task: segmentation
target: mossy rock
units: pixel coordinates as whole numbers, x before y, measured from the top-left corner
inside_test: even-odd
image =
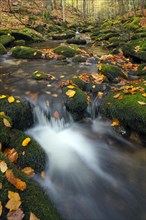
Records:
[[[140,64],[135,74],[138,75],[142,76],[140,75],[146,75],[146,63],[142,63],[144,64]]]
[[[11,98],[11,96],[5,96],[5,97],[0,99],[0,112],[5,112],[5,114],[11,118],[13,124],[13,128],[15,128],[21,130],[25,130],[32,126],[33,122],[33,116],[32,109],[30,105],[26,100],[14,97],[14,101],[10,103],[8,101],[9,98]]]
[[[42,58],[42,52],[36,49],[30,47],[22,46],[15,46],[17,47],[13,47],[12,50],[12,56],[16,57],[14,58],[30,59],[37,59]]]
[[[101,38],[101,40],[109,40],[109,38],[115,37],[119,37],[119,33],[109,33],[107,34],[103,34]]]
[[[2,220],[7,219],[7,215],[9,210],[5,207],[9,199],[8,198],[8,191],[17,192],[20,196],[22,203],[20,207],[24,214],[23,220],[27,220],[30,219],[30,212],[34,213],[37,218],[41,220],[61,220],[61,218],[57,211],[55,207],[49,198],[44,189],[43,189],[35,182],[29,177],[16,168],[16,166],[12,163],[4,156],[2,152],[0,152],[0,160],[5,161],[7,165],[9,170],[12,170],[15,177],[26,183],[26,189],[23,191],[21,191],[16,188],[7,180],[5,173],[0,172],[0,183],[2,183],[2,188],[0,192],[0,199],[3,208],[1,217],[0,217]]]
[[[73,57],[72,61],[76,63],[85,62],[86,62],[87,58],[86,56],[79,55],[75,55],[77,56]]]
[[[6,48],[3,46],[4,45],[0,43],[0,55],[6,54],[7,52]]]
[[[45,153],[43,149],[41,147],[35,140],[31,139],[27,146],[22,146],[22,142],[29,136],[21,131],[13,129],[9,135],[10,139],[9,143],[10,147],[15,148],[18,154],[18,158],[16,162],[17,166],[21,169],[26,167],[30,167],[34,169],[35,173],[39,173],[44,170],[45,170],[45,166],[47,162],[47,158]]]
[[[62,88],[63,92],[65,104],[67,108],[72,114],[77,114],[81,119],[83,115],[81,114],[86,110],[87,106],[87,97],[86,93],[85,93],[80,89],[78,87],[72,86],[67,86]],[[69,92],[73,93],[73,96],[71,97],[69,97],[68,93],[71,93]]]
[[[15,45],[13,46],[25,46],[25,40],[15,40],[13,44]]]
[[[9,46],[15,39],[14,37],[9,34],[7,35],[1,35],[0,38],[0,43],[5,46]]]
[[[18,31],[17,29],[17,31],[13,30],[11,31],[11,35],[15,37],[16,40],[25,40],[25,41],[30,43],[31,42],[39,42],[44,41],[42,35],[36,31],[32,29],[28,28],[24,28],[24,29]]]
[[[77,77],[74,77],[71,79],[73,83],[77,85],[80,89],[86,91],[88,83],[84,82],[81,78]]]
[[[141,32],[139,33],[135,33],[131,38],[131,40],[137,40],[135,39],[145,38],[146,36],[146,32]]]
[[[32,78],[38,80],[47,79],[48,78],[47,74],[42,72],[36,71],[32,73]]]
[[[1,111],[0,118],[0,143],[5,145],[9,143],[9,135],[8,137],[12,124],[12,122],[10,118],[3,113],[3,115]]]
[[[64,33],[66,34],[62,33],[64,34],[56,34],[52,35],[52,39],[55,40],[62,40],[71,38],[75,36],[75,34],[73,33]]]
[[[76,55],[77,54],[79,54],[79,51],[69,46],[59,46],[54,49],[55,53],[60,54],[58,55],[62,55],[66,57],[72,57]]]
[[[146,109],[145,104],[142,103],[146,103],[146,98],[142,96],[142,92],[136,92],[136,94],[131,95],[133,94],[128,93],[125,94],[123,90],[119,90],[121,91],[111,92],[106,96],[103,99],[101,104],[100,109],[101,114],[108,118],[114,119],[117,118],[122,126],[130,128],[130,129],[140,133],[145,133],[146,135]],[[133,87],[137,87],[144,88],[143,94],[144,93],[146,92],[146,87],[144,82],[140,84],[133,85]],[[113,97],[118,94],[118,92],[124,98],[120,99]]]
[[[125,74],[124,74],[120,68],[114,65],[108,64],[103,64],[102,63],[100,72],[103,74],[111,81],[118,77],[127,78]]]
[[[86,40],[73,38],[74,39],[68,39],[66,42],[69,44],[74,44],[81,45],[85,45],[86,44]]]

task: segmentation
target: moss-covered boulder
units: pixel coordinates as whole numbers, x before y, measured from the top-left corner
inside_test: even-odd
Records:
[[[130,128],[132,130],[142,133],[146,133],[146,100],[145,96],[146,88],[144,81],[139,84],[134,85],[128,85],[124,87],[119,91],[115,91],[111,92],[106,96],[103,98],[102,103],[100,108],[101,114],[109,118],[113,119],[117,118],[122,126]]]
[[[16,162],[17,166],[20,168],[30,167],[34,169],[35,173],[39,173],[45,169],[45,166],[47,162],[46,155],[44,151],[36,141],[32,139],[26,134],[18,130],[14,130],[14,128],[9,135],[9,146],[16,149],[16,150],[18,154],[18,158]],[[30,138],[30,142],[24,146],[25,145],[25,141],[23,140],[28,140],[26,139]]]
[[[69,44],[74,44],[81,45],[85,45],[86,44],[86,40],[82,39],[71,38],[73,39],[68,39],[66,42]]]
[[[111,64],[102,64],[100,67],[100,72],[104,75],[111,81],[115,79],[115,78],[119,78],[119,77],[123,78],[127,78],[126,76],[119,67],[116,66]]]
[[[1,95],[0,98],[0,112],[4,112],[5,114],[11,118],[13,124],[13,128],[19,129],[21,130],[25,130],[32,126],[33,122],[33,118],[32,109],[30,105],[26,100],[11,96],[5,95]]]
[[[6,48],[3,46],[4,45],[0,43],[0,55],[6,54],[7,52]]]
[[[32,78],[38,80],[47,79],[48,77],[46,73],[38,71],[36,71],[32,73]]]
[[[4,156],[2,152],[0,152],[0,161],[7,163],[8,171],[2,173],[0,169],[0,181],[1,185],[0,194],[0,200],[2,207],[2,213],[0,217],[2,220],[7,219],[7,214],[8,216],[9,209],[6,208],[6,205],[9,200],[8,196],[8,192],[17,193],[19,194],[21,203],[20,202],[20,206],[18,206],[22,211],[24,215],[23,220],[27,220],[30,219],[30,216],[32,212],[38,219],[43,220],[49,220],[47,219],[54,220],[60,220],[61,218],[59,214],[57,212],[55,207],[51,202],[48,196],[44,190],[35,182],[29,177],[16,168],[16,166],[12,163]],[[24,183],[22,184],[27,186],[24,190],[20,190],[10,183],[6,176],[6,172],[13,173],[14,177],[15,178],[17,178]],[[13,206],[14,204],[17,201],[13,201]]]
[[[37,59],[42,58],[42,52],[36,49],[30,47],[22,46],[15,46],[17,47],[13,47],[12,50],[12,56],[16,57],[14,58],[30,59]]]
[[[86,62],[87,58],[87,56],[81,55],[76,55],[76,56],[72,58],[72,61],[76,63],[85,62]]]
[[[60,54],[58,55],[62,55],[66,57],[72,57],[76,55],[77,54],[79,54],[79,51],[78,50],[73,48],[73,47],[65,45],[66,46],[59,46],[54,49],[55,53]]]
[[[140,75],[144,76],[142,75],[146,76],[146,63],[142,63],[144,64],[140,64],[136,72],[134,73],[137,75],[142,76]]]
[[[0,38],[0,43],[5,46],[9,46],[15,39],[14,37],[9,34],[7,35],[1,35]]]
[[[6,116],[4,112],[0,112],[0,143],[3,144],[8,144],[9,142],[9,133],[12,126],[12,122],[10,118],[7,116]]]
[[[74,118],[75,119],[79,119],[83,117],[83,112],[86,110],[87,106],[87,94],[85,93],[80,89],[79,88],[72,85],[70,85],[62,88],[64,97],[64,101],[67,109],[68,109],[69,112],[71,112]]]

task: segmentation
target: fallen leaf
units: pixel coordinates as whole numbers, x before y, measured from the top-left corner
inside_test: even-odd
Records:
[[[13,148],[11,149],[7,149],[4,151],[4,155],[12,162],[16,162],[17,158],[18,160],[18,155],[17,151]]]
[[[10,96],[9,98],[8,96],[8,101],[9,103],[13,103],[15,100],[16,99],[12,96]]]
[[[24,139],[22,143],[23,148],[24,147],[28,145],[30,143],[31,139],[31,138],[28,137]]]
[[[118,93],[112,97],[116,98],[120,98],[118,97],[122,94]]]
[[[6,98],[6,95],[0,95],[0,99]]]
[[[46,176],[45,172],[43,170],[41,173],[41,177],[44,179]]]
[[[76,91],[69,89],[66,93],[67,96],[69,97],[73,97],[76,93]]]
[[[34,213],[33,214],[31,211],[29,220],[41,220],[37,218]]]
[[[26,167],[21,170],[21,171],[27,175],[30,176],[34,175],[34,173],[35,173],[33,168],[29,167]]]
[[[39,73],[37,73],[36,76],[39,77],[42,75]]]
[[[2,150],[2,143],[0,141],[0,153]]]
[[[146,103],[142,101],[136,101],[141,105],[146,105]]]
[[[8,192],[8,196],[9,200],[5,206],[5,207],[11,211],[14,210],[18,210],[18,209],[20,206],[22,202],[21,203],[21,199],[18,193],[17,192],[9,191]]]
[[[72,85],[68,85],[67,88],[71,89],[76,88]]]
[[[97,95],[99,99],[102,99],[103,96],[103,92],[98,92],[98,94]]]
[[[5,118],[4,117],[3,122],[6,127],[11,127],[11,125],[9,121]]]
[[[24,216],[24,215],[23,211],[19,208],[17,210],[13,210],[8,212],[7,216],[7,220],[22,220]]]
[[[5,116],[5,112],[0,112],[0,115]]]
[[[37,52],[34,52],[33,55],[36,56],[37,54]]]
[[[2,214],[2,209],[3,209],[1,201],[0,202],[0,217]]]
[[[2,188],[2,183],[0,183],[0,191]]]
[[[6,172],[8,168],[6,162],[5,161],[1,161],[0,164],[0,170],[3,174],[4,173]]]
[[[116,126],[120,125],[120,123],[118,119],[114,119],[114,120],[111,125],[112,126]]]
[[[146,93],[143,93],[142,96],[145,97],[146,97]]]
[[[117,98],[120,100],[122,100],[123,99],[123,95],[121,95]]]

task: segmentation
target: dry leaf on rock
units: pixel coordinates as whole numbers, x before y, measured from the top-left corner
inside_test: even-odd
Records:
[[[140,101],[136,101],[141,105],[146,105],[146,102]]]
[[[24,216],[24,213],[23,212],[20,208],[14,211],[13,209],[13,211],[9,211],[7,215],[7,220],[22,220]]]
[[[25,173],[26,175],[31,176],[35,174],[33,173],[35,173],[33,168],[29,167],[26,167],[21,170],[21,171]]]
[[[4,151],[4,155],[12,162],[16,162],[17,158],[18,160],[18,155],[17,151],[13,148],[11,149],[7,149]]]
[[[4,117],[3,122],[6,127],[11,127],[11,125],[9,121],[5,118]]]
[[[120,124],[119,120],[118,119],[114,119],[114,120],[111,125],[112,126],[119,126]]]
[[[31,140],[32,139],[28,137],[24,139],[22,143],[22,147],[23,145],[24,147],[28,145]]]
[[[13,103],[15,100],[16,99],[12,96],[10,96],[9,98],[8,96],[8,101],[9,103]]]
[[[30,219],[28,220],[40,220],[40,219],[36,217],[34,213],[31,212],[30,215]]]
[[[5,207],[11,211],[14,210],[18,210],[18,209],[20,206],[22,202],[21,203],[21,199],[18,193],[17,192],[9,191],[8,190],[8,195],[9,201],[7,203]]]
[[[6,162],[5,161],[1,161],[0,164],[0,170],[3,174],[4,173],[6,172],[8,168]]]
[[[67,96],[71,98],[72,97],[76,94],[76,91],[69,89],[66,93]]]

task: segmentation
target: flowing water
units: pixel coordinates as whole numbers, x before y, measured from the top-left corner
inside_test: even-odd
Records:
[[[72,64],[64,65],[58,61],[36,60],[17,60],[8,55],[1,57],[1,64],[0,68],[1,74],[0,89],[0,93],[5,93],[26,96],[31,94],[31,100],[37,99],[38,106],[34,109],[36,122],[35,126],[26,132],[39,142],[42,147],[45,151],[49,159],[49,163],[46,168],[46,178],[43,180],[38,177],[36,179],[45,189],[63,218],[67,220],[146,220],[146,165],[145,152],[141,147],[132,144],[115,133],[108,122],[104,122],[101,118],[95,118],[94,103],[92,107],[91,116],[94,120],[89,119],[80,123],[74,123],[71,117],[66,111],[62,103],[61,95],[52,82],[46,81],[39,81],[33,80],[31,76],[32,72],[37,70],[47,72],[52,74],[60,81],[60,75],[64,75],[66,79],[71,77],[71,75],[78,74],[86,72],[91,73],[96,70],[96,65],[90,66],[86,66],[78,64]],[[54,111],[58,111],[61,118],[57,120],[51,117]],[[142,151],[142,157],[136,154]],[[47,105],[47,100],[49,100],[50,106]],[[49,120],[45,115],[50,115]],[[58,96],[53,96],[56,92]]]

